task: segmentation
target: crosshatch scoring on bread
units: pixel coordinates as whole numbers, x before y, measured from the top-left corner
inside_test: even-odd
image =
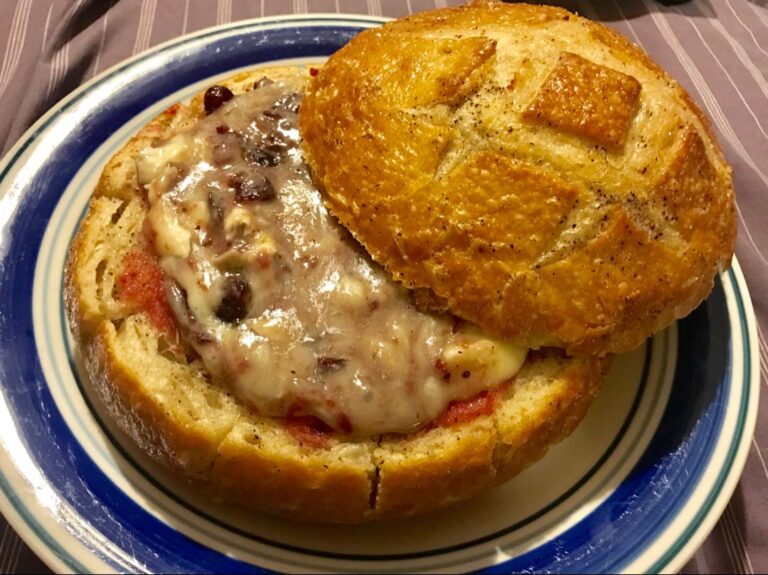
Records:
[[[683,89],[634,44],[607,28],[558,8],[479,0],[453,9],[417,14],[362,33],[333,55],[310,84],[300,116],[306,159],[334,214],[379,263],[409,288],[430,290],[446,309],[492,334],[528,347],[557,346],[576,354],[623,352],[637,347],[650,335],[691,312],[710,292],[716,274],[729,265],[735,241],[735,208],[730,170],[705,118]],[[431,73],[429,65],[441,46],[450,47]]]

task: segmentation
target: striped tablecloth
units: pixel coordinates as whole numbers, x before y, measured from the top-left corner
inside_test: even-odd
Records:
[[[558,4],[612,26],[642,46],[687,89],[710,117],[733,168],[737,193],[739,230],[737,254],[750,288],[758,320],[762,384],[768,384],[768,347],[764,334],[768,328],[768,66],[768,0],[700,0],[659,2],[655,0],[552,0]],[[0,145],[3,155],[39,116],[77,86],[111,66],[158,43],[199,29],[240,20],[285,13],[342,12],[394,17],[458,2],[441,0],[1,0],[0,5]],[[718,525],[683,571],[687,573],[768,573],[768,393],[763,389],[756,433],[741,482]],[[0,572],[22,573],[48,570],[0,517]]]

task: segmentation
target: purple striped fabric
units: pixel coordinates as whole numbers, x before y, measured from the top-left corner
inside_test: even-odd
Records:
[[[686,88],[710,117],[734,171],[739,207],[738,257],[749,285],[758,319],[762,384],[768,384],[768,226],[764,223],[768,210],[768,0],[692,0],[685,2],[646,0],[570,0],[554,2],[610,25],[642,46]],[[113,65],[159,43],[199,29],[245,19],[286,13],[341,12],[397,17],[412,12],[459,3],[449,0],[72,0],[3,0],[0,4],[0,148],[4,154],[36,119],[74,88]],[[763,390],[755,437],[743,477],[728,508],[706,542],[684,569],[684,573],[768,573],[768,393]],[[44,566],[0,517],[0,572],[47,572]]]

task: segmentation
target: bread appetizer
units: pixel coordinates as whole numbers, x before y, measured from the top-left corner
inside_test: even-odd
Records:
[[[705,297],[717,266],[727,264],[733,231],[716,245],[709,235],[724,230],[733,211],[729,172],[703,118],[683,92],[636,48],[602,28],[561,10],[480,3],[416,16],[362,33],[321,69],[271,68],[235,75],[153,119],[107,163],[71,250],[66,271],[66,309],[90,381],[114,420],[149,455],[216,498],[300,520],[349,523],[421,514],[473,496],[518,474],[576,428],[592,402],[615,349],[627,349]],[[561,57],[546,72],[537,60],[524,65],[512,47],[566,39],[560,25],[590,32],[565,45],[581,67],[612,65],[621,77],[597,71],[633,92],[623,123],[606,117],[599,101],[586,124],[571,111],[533,97],[557,82]],[[664,83],[666,115],[679,114],[675,129],[651,143],[659,156],[644,173],[621,151],[649,133],[634,127],[658,101],[645,99]],[[531,135],[524,155],[490,132],[469,133],[462,108],[496,93],[509,99],[493,121]],[[622,308],[608,290],[565,301],[567,274],[578,287],[597,290],[606,280],[627,297]],[[593,158],[605,193],[592,195],[575,165]],[[667,204],[657,204],[645,181],[667,181]],[[538,299],[509,287],[522,283],[546,292]],[[560,274],[550,287],[535,282],[551,269]],[[650,305],[649,282],[663,283]],[[680,269],[692,271],[686,286],[678,283]],[[604,303],[595,317],[580,308]],[[602,81],[586,73],[592,91]],[[566,182],[557,160],[573,174]],[[673,267],[660,282],[661,265]],[[503,75],[512,86],[495,87]],[[537,106],[550,110],[542,121]]]

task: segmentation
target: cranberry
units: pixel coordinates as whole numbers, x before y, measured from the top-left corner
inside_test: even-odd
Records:
[[[279,152],[273,149],[262,147],[255,147],[247,150],[247,156],[249,160],[259,166],[264,167],[277,166],[281,161],[281,157]]]
[[[227,276],[224,282],[222,299],[216,310],[216,314],[219,319],[229,323],[235,323],[240,321],[247,315],[252,296],[250,288],[246,281],[240,274]]]
[[[235,191],[235,198],[237,202],[243,203],[259,201],[263,202],[272,200],[276,197],[276,193],[271,181],[262,174],[256,173],[254,174],[240,174],[230,177],[230,183]]]
[[[225,103],[233,98],[234,94],[227,88],[223,86],[216,85],[209,88],[204,95],[204,107],[207,116],[219,108]]]

